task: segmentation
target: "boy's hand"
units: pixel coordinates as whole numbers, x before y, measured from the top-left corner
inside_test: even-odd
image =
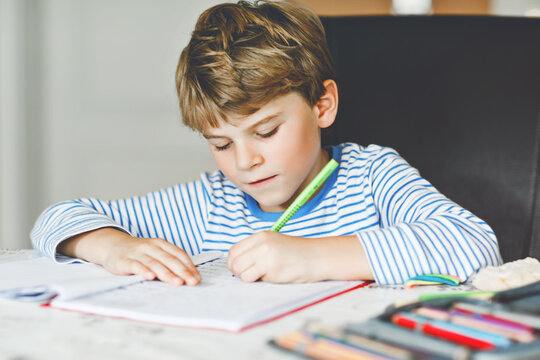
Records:
[[[199,274],[188,255],[180,248],[162,239],[156,238],[136,238],[131,237],[121,241],[116,241],[111,245],[110,250],[104,259],[103,266],[112,273],[120,275],[125,275],[134,274],[142,276],[148,280],[152,280],[156,278],[172,285],[182,285],[185,283],[189,285],[195,285],[199,283],[201,279]]]
[[[373,276],[367,260],[365,252],[356,235],[341,236],[322,238],[306,238],[290,236],[272,231],[263,231],[254,234],[239,242],[230,248],[227,265],[231,272],[246,282],[253,282],[259,280],[278,283],[287,283],[310,282],[332,279],[337,280],[372,280]]]
[[[172,285],[180,285],[184,284],[195,285],[199,283],[201,279],[200,275],[187,254],[180,248],[162,239],[154,238],[135,238],[121,231],[110,228],[104,228],[79,235],[62,243],[58,250],[63,253],[99,264],[112,273],[120,275],[129,275],[134,274],[142,276],[149,280],[158,279]]]
[[[229,251],[228,260],[228,268],[245,282],[253,282],[260,279],[265,281],[279,283],[302,282],[309,282],[319,280],[315,266],[316,262],[316,253],[309,245],[310,239],[289,236],[273,231],[263,231],[252,235],[232,246]]]

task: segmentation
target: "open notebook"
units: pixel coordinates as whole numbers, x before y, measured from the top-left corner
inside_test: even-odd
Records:
[[[192,257],[202,276],[202,282],[194,287],[182,286],[176,287],[157,281],[147,281],[137,276],[115,276],[108,273],[102,268],[93,264],[55,265],[49,260],[42,258],[0,264],[0,272],[14,274],[8,279],[0,279],[0,296],[28,300],[41,301],[48,300],[51,307],[108,316],[173,325],[240,331],[285,315],[326,299],[362,286],[363,282],[341,281],[329,281],[305,284],[274,284],[262,282],[244,283],[226,268],[226,258],[219,252],[209,252]]]

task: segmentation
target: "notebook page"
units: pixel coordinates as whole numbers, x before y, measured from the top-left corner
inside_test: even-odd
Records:
[[[12,261],[0,264],[0,272],[4,275],[0,276],[0,297],[4,297],[30,301],[47,301],[56,296],[58,299],[67,300],[98,292],[145,281],[144,277],[136,276],[120,276],[110,273],[101,266],[89,263],[58,264],[45,257],[37,257],[30,259]],[[212,251],[193,256],[192,260],[196,265],[223,256],[221,252]]]
[[[130,319],[175,325],[210,328],[216,328],[237,331],[251,324],[266,320],[358,285],[362,282],[331,281],[305,284],[274,284],[262,282],[244,283],[226,268],[226,257],[198,266],[203,280],[195,287],[184,286],[176,287],[155,281],[140,283],[73,301],[53,301],[51,305],[55,307],[104,315],[130,318]]]
[[[29,301],[46,301],[55,296],[63,297],[67,299],[78,297],[82,295],[103,290],[127,285],[142,281],[143,277],[133,276],[117,276],[110,273],[98,265],[87,263],[57,264],[45,257],[38,257],[33,259],[19,260],[0,264],[0,272],[5,275],[0,278],[0,296]]]

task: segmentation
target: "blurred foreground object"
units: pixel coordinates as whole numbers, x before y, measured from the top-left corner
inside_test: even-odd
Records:
[[[498,267],[494,267],[492,266],[481,269],[475,277],[472,283],[477,289],[488,291],[497,291],[510,289],[530,284],[535,282],[540,281],[540,263],[537,259],[530,257],[510,262]]]

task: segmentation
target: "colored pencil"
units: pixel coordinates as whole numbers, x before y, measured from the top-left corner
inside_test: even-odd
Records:
[[[418,299],[421,301],[443,298],[460,297],[471,297],[484,299],[488,299],[498,292],[492,291],[472,291],[470,292],[449,292],[445,293],[423,294],[419,295]]]
[[[473,312],[478,314],[485,315],[489,315],[491,318],[500,319],[512,322],[515,324],[519,324],[527,326],[530,328],[535,328],[540,329],[540,317],[532,315],[525,314],[495,309],[488,308],[477,305],[466,303],[457,303],[454,308]]]
[[[412,331],[403,327],[377,319],[371,319],[364,322],[351,324],[347,326],[346,331],[352,333],[387,342],[417,353],[423,353],[417,358],[431,358],[435,357],[442,358],[469,358],[471,354],[471,349],[465,346],[427,335]]]
[[[480,318],[488,319],[493,322],[505,325],[506,326],[526,331],[533,333],[533,328],[529,326],[519,323],[505,319],[499,318],[490,314],[478,313],[458,307],[454,307],[452,311],[457,313],[468,314],[468,315]]]
[[[358,335],[338,333],[332,333],[321,331],[312,332],[312,335],[319,338],[323,338],[355,348],[373,353],[374,355],[388,357],[398,360],[403,360],[414,359],[414,356],[411,352],[401,348],[383,343],[375,340],[364,337]]]
[[[535,337],[532,332],[520,329],[499,323],[489,319],[454,311],[448,311],[436,308],[426,307],[422,307],[412,311],[416,314],[441,321],[449,321],[455,324],[467,327],[472,329],[481,330],[490,333],[503,336],[519,342],[526,343],[534,341]]]
[[[382,360],[387,358],[374,355],[374,354],[350,347],[342,344],[338,344],[327,339],[321,338],[316,338],[305,332],[294,332],[277,338],[273,340],[276,345],[293,352],[316,359],[325,360],[335,360],[339,359],[348,360]]]
[[[398,325],[413,329],[418,329],[425,333],[477,349],[482,350],[486,350],[493,349],[497,347],[507,347],[511,345],[510,339],[499,335],[492,334],[443,321],[434,320],[407,312],[402,312],[392,316],[392,321]]]

